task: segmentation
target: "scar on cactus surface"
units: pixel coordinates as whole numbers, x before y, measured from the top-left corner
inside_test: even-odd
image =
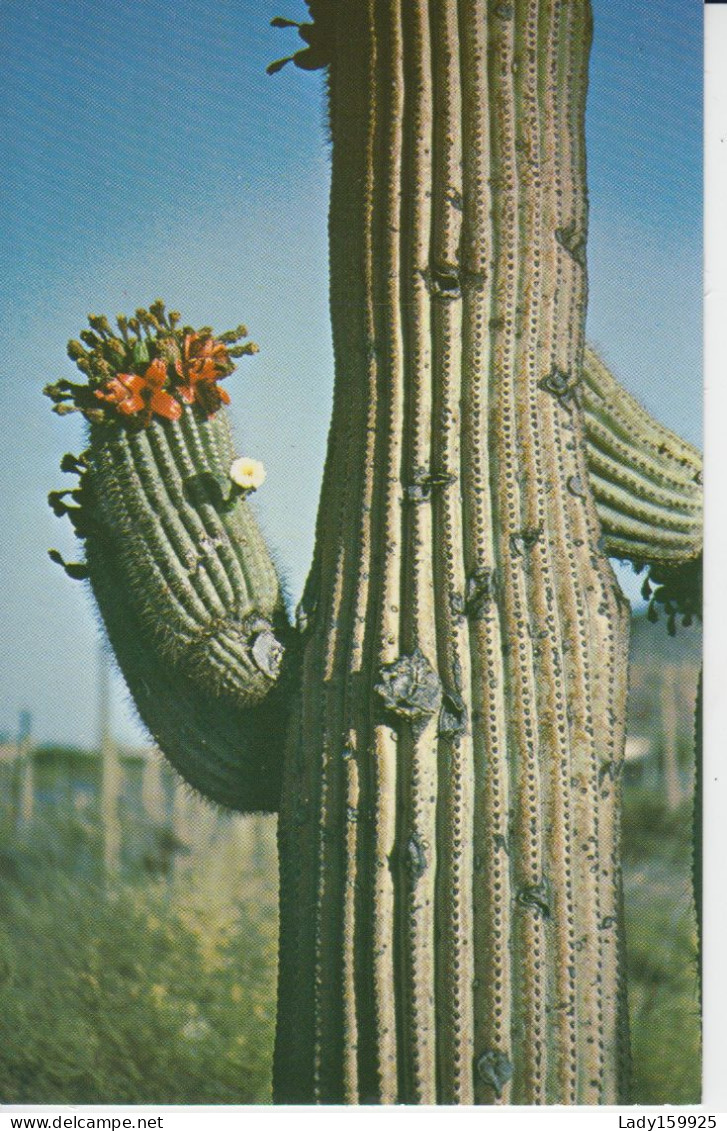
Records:
[[[222,805],[253,811],[277,810],[281,776],[281,751],[295,648],[278,576],[247,500],[266,477],[261,462],[235,452],[225,408],[231,398],[222,383],[234,370],[236,360],[258,352],[244,325],[216,336],[208,326],[194,330],[160,300],[128,317],[119,314],[114,327],[105,316],[94,316],[67,351],[85,379],[77,383],[63,378],[45,389],[58,414],[81,412],[88,424],[88,445],[80,455],[66,454],[60,469],[77,477],[77,486],[48,495],[55,514],[68,516],[85,550],[83,561],[66,563],[56,549],[50,552],[71,577],[89,580],[118,661],[143,721],[162,750],[191,785]]]

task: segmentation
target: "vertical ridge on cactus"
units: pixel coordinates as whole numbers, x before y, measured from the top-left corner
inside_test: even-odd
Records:
[[[474,757],[468,689],[471,685],[470,654],[467,627],[458,600],[466,585],[464,556],[465,522],[461,502],[462,441],[461,404],[463,394],[462,289],[459,249],[462,232],[463,175],[461,130],[462,84],[459,69],[460,36],[456,11],[452,6],[439,5],[430,15],[433,52],[433,96],[432,235],[430,251],[432,373],[441,373],[441,383],[434,381],[432,408],[432,541],[438,549],[433,562],[434,607],[438,665],[443,687],[443,700],[438,719],[438,764],[449,767],[449,773],[438,773],[438,802],[435,829],[437,852],[434,904],[440,930],[435,933],[434,964],[442,971],[435,983],[437,1028],[452,1034],[439,1051],[438,1068],[442,1091],[454,1102],[472,1102],[471,1069],[473,1054],[473,893],[468,882],[473,861]]]

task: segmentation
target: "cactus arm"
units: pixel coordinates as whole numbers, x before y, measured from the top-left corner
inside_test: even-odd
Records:
[[[138,620],[135,608],[123,598],[125,579],[103,540],[91,538],[86,541],[86,557],[93,594],[119,666],[139,716],[157,745],[186,781],[207,798],[228,808],[249,812],[276,812],[279,806],[282,761],[280,757],[289,710],[287,679],[282,678],[263,701],[254,706],[240,707],[232,696],[212,697],[198,683],[171,664]]]
[[[84,569],[139,714],[166,755],[190,784],[220,804],[244,810],[277,810],[282,772],[282,754],[296,649],[276,571],[246,497],[254,460],[237,465],[228,421],[222,406],[229,398],[216,385],[233,367],[230,357],[255,351],[252,345],[230,348],[246,332],[243,326],[215,340],[209,331],[176,330],[176,319],[159,302],[133,319],[117,319],[122,337],[115,337],[106,318],[90,318],[93,331],[81,333],[90,350],[71,342],[69,352],[89,380],[84,387],[62,382],[45,390],[61,411],[82,411],[90,423],[88,449],[80,459],[64,459],[64,469],[80,474],[79,488],[70,495],[78,506],[68,506],[59,492],[49,496],[56,513],[68,513],[85,545],[85,565],[67,568],[77,576]]]
[[[114,545],[126,574],[129,593],[147,637],[156,637],[160,653],[210,695],[231,694],[242,704],[264,698],[275,675],[274,665],[268,672],[255,660],[254,641],[261,631],[272,633],[284,615],[278,582],[248,504],[240,497],[227,513],[218,497],[217,468],[202,446],[199,430],[204,430],[218,464],[232,464],[227,423],[219,413],[210,421],[198,422],[188,407],[177,422],[154,421],[138,432],[92,428],[90,482],[99,537]]]
[[[694,559],[702,552],[702,458],[697,450],[666,428],[657,423],[615,379],[593,349],[587,347],[584,355],[583,380],[580,395],[584,414],[589,478],[602,526],[606,553],[615,557],[667,566],[677,566]]]
[[[657,421],[619,384],[594,349],[585,347],[581,399],[584,415],[589,478],[601,524],[605,549],[612,556],[651,566],[643,594],[650,599],[649,616],[655,620],[659,605],[665,606],[669,631],[674,632],[677,612],[689,623],[692,616],[701,616],[702,493],[702,457],[697,450]],[[692,885],[697,931],[698,973],[701,1003],[702,859],[702,675],[700,671],[695,712],[695,771],[692,831]]]

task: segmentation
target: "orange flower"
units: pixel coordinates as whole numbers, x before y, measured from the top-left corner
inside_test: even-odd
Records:
[[[179,392],[183,401],[188,404],[197,403],[208,416],[213,415],[223,403],[227,404],[231,401],[227,391],[218,387],[217,382],[223,378],[231,371],[232,367],[226,347],[223,343],[208,336],[201,336],[195,333],[187,333],[184,338],[182,358],[175,365],[178,376],[183,380],[179,387]]]
[[[163,388],[167,378],[167,365],[160,357],[151,362],[143,376],[135,374],[120,374],[108,380],[101,389],[95,391],[96,397],[112,406],[124,416],[134,416],[138,414],[147,426],[154,414],[170,420],[177,420],[181,415],[183,406]]]

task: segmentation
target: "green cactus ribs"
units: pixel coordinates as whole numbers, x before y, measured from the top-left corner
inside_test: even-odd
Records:
[[[280,784],[280,753],[287,714],[280,693],[292,661],[292,636],[276,571],[248,503],[248,495],[263,483],[264,470],[260,461],[236,455],[224,407],[231,398],[220,382],[235,369],[233,359],[257,352],[244,326],[215,337],[208,326],[195,331],[158,301],[129,318],[118,316],[115,331],[106,317],[90,316],[90,328],[69,344],[68,353],[86,379],[82,384],[61,380],[45,389],[57,413],[81,412],[89,423],[89,445],[80,456],[65,455],[60,468],[79,477],[75,489],[51,492],[48,500],[56,515],[68,515],[85,549],[84,562],[65,563],[56,550],[50,554],[73,577],[88,577],[120,665],[143,720],[167,756],[191,784],[215,800],[235,808],[276,810]]]

